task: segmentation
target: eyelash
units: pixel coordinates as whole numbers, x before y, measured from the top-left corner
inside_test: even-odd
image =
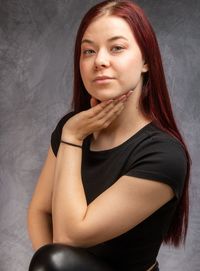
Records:
[[[113,52],[119,52],[125,48],[121,46],[115,46],[113,47],[112,48],[112,49],[116,48],[120,49],[118,50]],[[92,55],[87,53],[87,52],[91,51],[90,52],[95,50],[89,49],[85,50],[83,50],[83,54],[86,55]]]

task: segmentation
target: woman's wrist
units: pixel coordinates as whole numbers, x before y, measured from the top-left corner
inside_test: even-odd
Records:
[[[75,147],[82,148],[82,145],[71,143],[73,142],[65,141],[61,139],[61,141],[60,142],[67,145]]]
[[[82,139],[78,139],[77,137],[73,136],[62,136],[61,138],[61,142],[66,143],[64,142],[69,143],[71,143],[68,145],[73,144],[71,145],[76,145],[82,147],[83,141]]]

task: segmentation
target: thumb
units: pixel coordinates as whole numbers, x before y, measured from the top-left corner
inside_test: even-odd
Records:
[[[98,104],[98,100],[93,97],[90,99],[90,103],[91,107],[93,107],[97,105]]]

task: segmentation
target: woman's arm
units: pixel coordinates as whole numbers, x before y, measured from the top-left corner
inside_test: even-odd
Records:
[[[77,246],[86,247],[98,244],[120,235],[132,228],[149,216],[173,197],[174,195],[171,187],[165,184],[153,181],[149,181],[127,176],[122,176],[119,180],[87,206],[86,199],[81,177],[81,164],[82,150],[77,147],[70,146],[66,144],[60,144],[56,165],[55,179],[53,193],[52,211],[53,217],[53,242],[64,243],[73,246]],[[123,108],[122,102],[110,104],[100,104],[87,111],[77,114],[68,121],[63,129],[62,139],[76,144],[82,144],[81,138],[85,136],[92,131],[97,131],[111,122],[120,112]]]
[[[28,221],[29,227],[28,225],[29,235],[32,242],[32,247],[35,251],[45,244],[53,243],[52,224],[52,216],[49,214],[42,211],[37,210],[33,210],[29,209],[28,217]]]
[[[56,164],[55,177],[53,190],[52,207],[53,229],[53,242],[62,242],[71,244],[71,233],[73,233],[76,226],[83,220],[87,210],[87,203],[81,177],[81,165],[82,149],[80,148],[61,143],[58,152]],[[111,100],[109,101],[105,101],[95,106],[89,110],[82,112],[69,119],[62,129],[62,139],[78,145],[82,145],[83,139],[88,135],[95,131],[105,128],[120,114],[124,107],[124,102],[127,98],[125,95],[116,101]],[[91,100],[91,104],[95,105],[95,101]]]
[[[55,169],[56,159],[50,146],[46,160],[40,174],[33,196],[28,209],[27,223],[28,225],[28,231],[32,244],[33,249],[36,250],[40,247],[46,244],[54,242],[53,241],[52,216],[52,194],[53,184]]]
[[[59,151],[58,157],[56,181],[55,185],[53,201],[53,219],[54,231],[53,242],[58,243],[64,243],[72,246],[85,247],[93,246],[114,238],[126,232],[144,220],[168,201],[173,198],[174,193],[170,186],[160,182],[147,180],[128,176],[123,176],[107,190],[100,195],[92,202],[87,206],[81,178],[79,174],[81,167],[81,150],[74,147],[62,144]]]

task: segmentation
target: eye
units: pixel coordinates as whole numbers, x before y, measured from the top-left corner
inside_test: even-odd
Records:
[[[112,51],[116,52],[120,51],[124,49],[124,47],[120,46],[114,46],[113,48],[112,46]]]
[[[86,49],[88,50],[84,50],[81,52],[85,55],[90,55],[94,53],[94,50],[90,49]]]

